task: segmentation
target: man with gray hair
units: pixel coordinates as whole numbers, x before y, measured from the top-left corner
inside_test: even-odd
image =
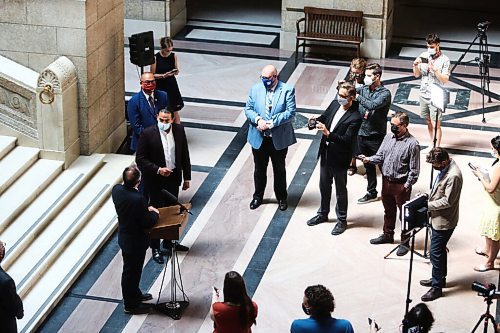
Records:
[[[384,219],[383,234],[376,238],[370,240],[370,244],[376,244],[393,243],[397,212],[398,208],[400,212],[399,217],[401,220],[401,213],[402,205],[410,199],[412,187],[416,182],[418,178],[420,169],[420,162],[419,158],[420,150],[418,141],[409,133],[408,128],[409,120],[408,115],[402,112],[398,112],[391,118],[391,133],[385,136],[376,154],[370,157],[360,155],[364,163],[369,163],[381,165],[382,177],[382,200],[384,208]],[[408,248],[404,246],[399,246],[397,253],[398,256],[403,256],[408,252]],[[408,236],[402,232],[400,241],[404,242]]]

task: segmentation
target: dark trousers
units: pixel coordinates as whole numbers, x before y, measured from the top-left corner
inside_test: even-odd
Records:
[[[286,175],[285,161],[288,149],[276,150],[270,137],[265,137],[260,148],[258,149],[252,149],[255,167],[254,174],[254,179],[255,191],[253,195],[253,199],[263,199],[265,189],[267,182],[267,168],[270,158],[272,163],[274,176],[274,190],[277,200],[287,200]]]
[[[139,287],[143,266],[145,258],[145,254],[146,250],[145,249],[139,253],[134,252],[130,252],[124,253],[122,250],[123,264],[123,270],[121,280],[122,294],[124,302],[124,306],[127,308],[133,308],[139,305],[142,293]]]
[[[337,217],[337,221],[340,222],[347,223],[348,195],[347,186],[347,170],[348,168],[350,155],[345,155],[347,156],[345,165],[334,165],[327,162],[328,147],[324,155],[322,153],[320,168],[320,180],[319,184],[321,196],[321,203],[320,208],[318,211],[318,215],[327,216],[330,210],[330,204],[332,193],[332,186],[333,180],[335,181],[336,203],[335,209]]]
[[[360,153],[368,157],[376,154],[383,140],[384,136],[358,136],[358,141],[359,149]],[[368,184],[367,187],[367,192],[371,195],[377,195],[377,184],[376,165],[369,163],[363,165],[365,166]]]
[[[149,204],[156,208],[166,207],[167,206],[172,205],[172,203],[168,203],[158,189],[150,191],[149,200]],[[168,177],[172,177],[173,181],[166,181],[162,184],[161,188],[166,190],[177,198],[179,194],[179,187],[178,180],[173,179],[178,179],[179,175],[173,174],[179,171],[175,170],[174,169],[174,173]],[[160,249],[160,239],[151,239],[150,244],[151,249]]]
[[[387,178],[383,176],[382,191],[381,195],[382,197],[382,201],[384,208],[384,219],[383,234],[393,236],[396,222],[397,211],[399,208],[399,220],[401,220],[401,213],[402,206],[405,202],[409,200],[411,195],[411,191],[406,191],[403,183],[399,183],[389,182]]]
[[[435,230],[433,227],[432,230],[430,250],[430,259],[432,266],[432,287],[436,288],[441,289],[441,284],[445,279],[447,275],[447,254],[446,247],[449,240],[455,228],[448,230]]]

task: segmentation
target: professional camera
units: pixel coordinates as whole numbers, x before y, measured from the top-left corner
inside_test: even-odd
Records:
[[[307,123],[308,129],[310,129],[311,130],[316,128],[317,122],[315,118],[312,118],[308,120],[308,125]]]
[[[483,297],[493,298],[497,298],[500,294],[496,291],[496,287],[493,283],[487,284],[483,284],[479,282],[475,281],[474,281],[471,286],[474,291],[478,292],[478,296],[479,295]]]
[[[485,33],[491,23],[492,22],[486,21],[484,22],[482,22],[478,23],[477,28],[479,33]]]

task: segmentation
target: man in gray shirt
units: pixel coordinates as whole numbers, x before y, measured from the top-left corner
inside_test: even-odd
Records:
[[[416,183],[419,175],[420,166],[420,162],[419,158],[420,150],[418,141],[410,134],[407,128],[409,123],[408,115],[402,112],[397,112],[391,120],[391,133],[385,136],[381,145],[376,154],[370,157],[360,155],[364,163],[369,163],[382,165],[381,169],[383,177],[382,192],[382,200],[384,208],[384,219],[383,234],[376,238],[370,240],[370,244],[376,244],[393,243],[396,218],[398,207],[400,212],[399,217],[401,220],[401,209],[403,204],[410,199],[412,186]],[[397,253],[400,256],[404,255],[409,251],[406,247],[400,246]],[[401,238],[402,242],[408,237],[402,233]]]
[[[386,133],[387,125],[387,116],[391,102],[391,94],[389,90],[382,85],[381,80],[382,70],[379,64],[370,64],[366,66],[364,82],[366,84],[357,90],[358,94],[355,100],[359,102],[359,111],[362,117],[362,122],[358,134],[358,140],[360,153],[367,156],[374,155],[379,148]],[[375,165],[365,163],[366,174],[368,183],[367,188],[367,193],[357,201],[362,204],[377,200],[377,178]]]

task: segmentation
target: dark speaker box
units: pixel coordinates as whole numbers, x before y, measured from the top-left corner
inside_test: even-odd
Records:
[[[152,31],[149,31],[136,34],[129,37],[129,43],[130,57],[131,63],[141,67],[150,65],[155,62],[154,55],[154,39]]]

